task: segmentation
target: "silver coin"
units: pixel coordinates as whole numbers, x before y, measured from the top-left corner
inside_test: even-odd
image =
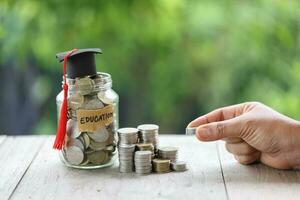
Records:
[[[186,130],[185,134],[188,135],[195,135],[196,133],[197,127],[187,127]]]
[[[143,156],[147,157],[145,156],[151,156],[152,152],[150,151],[136,151],[135,153],[135,157],[145,157]]]
[[[98,129],[97,128],[96,132],[87,132],[87,133],[91,139],[92,138],[94,141],[99,142],[105,142],[107,141],[109,137],[109,133],[106,128],[107,127],[102,127]]]
[[[68,107],[73,110],[76,110],[80,108],[84,101],[84,97],[81,94],[77,93],[73,93],[75,94],[71,94],[68,98]]]
[[[83,152],[85,148],[85,147],[81,140],[79,139],[78,139],[74,138],[76,139],[70,138],[67,143],[67,148],[72,147],[70,146],[75,146],[79,147]]]
[[[75,85],[78,89],[82,95],[86,95],[91,93],[93,91],[95,83],[94,82],[91,78],[87,77],[83,77],[85,78],[80,78],[76,79]]]
[[[70,164],[77,165],[78,165],[83,162],[84,156],[83,152],[79,147],[75,146],[71,146],[65,149],[65,153],[67,160]]]
[[[140,125],[136,128],[138,129],[142,132],[150,132],[157,131],[159,128],[159,126],[154,124],[144,124]]]
[[[88,109],[86,110],[93,109],[97,109],[104,108],[104,104],[95,96],[92,96],[88,95],[90,96],[85,96],[84,101],[84,102],[81,107],[81,109]]]
[[[67,122],[67,135],[72,138],[76,138],[80,136],[81,132],[79,131],[77,121],[73,119],[69,119]]]
[[[98,99],[104,103],[104,104],[108,104],[109,105],[114,103],[114,98],[110,97],[104,92],[99,92],[97,95]]]
[[[187,169],[186,162],[182,161],[178,161],[174,162],[171,162],[171,169],[175,171],[186,171]]]

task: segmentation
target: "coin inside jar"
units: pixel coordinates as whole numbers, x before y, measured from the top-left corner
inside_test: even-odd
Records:
[[[95,84],[93,80],[92,79],[88,77],[83,77],[85,78],[80,78],[76,79],[75,86],[76,87],[77,87],[82,95],[86,95],[91,93],[93,90]]]
[[[67,135],[72,138],[76,138],[80,136],[81,133],[78,128],[77,121],[73,119],[69,119],[67,123]]]
[[[99,100],[106,104],[111,105],[109,104],[113,104],[113,99],[108,97],[104,92],[99,92],[97,95]]]
[[[89,132],[87,133],[89,137],[93,139],[94,141],[99,142],[106,142],[108,140],[109,136],[109,134],[106,128],[107,127],[102,127],[98,129],[97,128],[96,132]]]
[[[84,157],[83,151],[79,148],[81,147],[74,146],[70,146],[65,149],[65,153],[66,159],[69,163],[74,165],[78,165],[83,161]]]
[[[103,163],[106,159],[107,157],[107,153],[104,151],[94,151],[96,152],[89,153],[87,154],[87,158],[91,163],[95,164],[99,164]]]
[[[68,98],[68,107],[73,110],[75,110],[79,109],[84,102],[84,98],[81,94],[77,93],[73,93],[75,94],[70,94],[70,96]]]

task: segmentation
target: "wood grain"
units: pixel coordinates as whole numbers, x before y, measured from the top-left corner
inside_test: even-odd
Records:
[[[300,200],[300,171],[286,170],[277,170],[266,166],[261,164],[247,165],[249,166],[238,164],[232,155],[227,152],[222,141],[218,145],[223,172],[229,199],[235,200],[246,199],[253,199],[257,200],[262,199],[266,200],[270,199],[274,200],[278,199],[279,200],[287,199],[291,200],[295,199]]]
[[[155,174],[141,176],[134,174],[123,174],[119,173],[116,165],[110,168],[99,169],[95,170],[84,170],[72,169],[64,167],[60,161],[56,152],[52,149],[53,139],[47,141],[27,171],[22,180],[12,195],[12,199],[54,199],[58,200],[63,199],[107,199],[111,200],[122,199],[141,199],[145,200],[164,199],[226,199],[226,194],[219,163],[216,147],[214,143],[200,143],[192,136],[172,136],[161,136],[160,141],[161,145],[174,145],[180,147],[180,158],[187,161],[189,166],[189,171],[179,173]]]
[[[0,161],[0,199],[7,199],[11,194],[21,179],[36,154],[40,148],[44,138],[40,137],[24,136],[19,136],[17,137],[8,137],[0,139],[4,141],[0,144],[0,156],[1,154]]]

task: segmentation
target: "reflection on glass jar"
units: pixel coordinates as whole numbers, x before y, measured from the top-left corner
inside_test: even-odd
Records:
[[[110,74],[100,72],[96,75],[72,79],[66,79],[69,87],[68,100],[68,111],[67,132],[63,148],[60,152],[61,159],[64,164],[70,167],[85,169],[91,169],[109,166],[113,164],[116,151],[116,146],[117,142],[116,131],[118,128],[118,105],[119,99],[117,94],[112,89],[112,82]],[[59,115],[63,99],[63,90],[57,96],[56,100],[58,115]]]

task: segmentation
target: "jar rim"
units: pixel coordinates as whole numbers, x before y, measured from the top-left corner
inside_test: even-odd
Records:
[[[69,87],[69,91],[72,92],[80,91],[81,90],[85,90],[85,88],[90,89],[91,87],[91,85],[88,81],[86,84],[82,82],[79,88],[76,84],[77,81],[83,78],[89,78],[93,81],[92,82],[93,91],[98,91],[110,89],[112,86],[112,81],[111,76],[109,73],[101,72],[97,72],[97,75],[87,76],[82,77],[78,78],[68,78],[67,76],[66,80]],[[64,83],[62,80],[62,87]]]

